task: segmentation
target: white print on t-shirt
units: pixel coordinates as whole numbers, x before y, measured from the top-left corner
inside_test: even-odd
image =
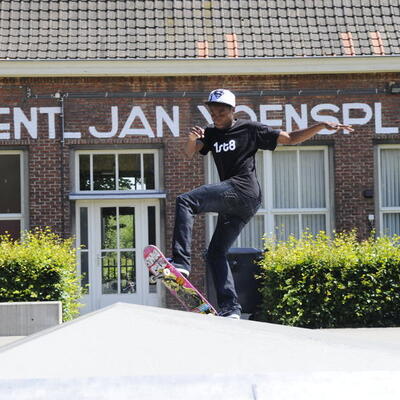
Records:
[[[232,151],[236,149],[236,141],[232,139],[228,143],[224,143],[218,144],[220,143],[214,143],[214,145],[216,153],[220,153],[221,151],[225,152],[230,151]]]

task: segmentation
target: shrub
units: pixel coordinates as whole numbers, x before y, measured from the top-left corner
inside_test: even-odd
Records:
[[[72,239],[63,240],[47,228],[42,230],[38,229],[26,233],[21,241],[14,241],[7,235],[0,236],[0,302],[49,301],[61,301],[63,310],[63,321],[70,320],[78,314],[79,305],[77,301],[82,295],[79,278],[76,273],[76,254],[72,244]]]
[[[274,243],[270,241],[265,242],[268,250],[260,263],[260,270],[262,305],[257,318],[269,322],[311,328],[400,326],[400,237],[380,237],[358,242],[355,232],[336,234],[331,239],[323,232],[314,237],[308,233],[299,239],[291,237],[285,242]]]

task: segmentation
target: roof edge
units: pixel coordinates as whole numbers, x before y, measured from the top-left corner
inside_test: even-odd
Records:
[[[400,72],[400,54],[390,56],[351,56],[329,57],[253,58],[194,59],[108,60],[0,60],[0,77],[41,77],[46,76],[59,77],[122,76],[190,76],[213,75],[280,75],[317,74],[366,73],[389,72]]]

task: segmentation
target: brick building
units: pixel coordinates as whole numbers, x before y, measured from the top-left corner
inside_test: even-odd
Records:
[[[301,146],[281,147],[275,152],[261,151],[257,154],[258,174],[264,193],[263,206],[239,238],[237,246],[261,248],[263,234],[286,238],[290,233],[298,235],[306,229],[316,232],[357,228],[361,237],[366,237],[374,227],[380,234],[400,234],[400,147],[399,130],[400,82],[399,1],[381,1],[369,6],[357,1],[260,1],[108,1],[1,1],[0,9],[0,232],[8,231],[18,238],[22,230],[38,226],[49,226],[64,237],[74,235],[79,247],[79,267],[91,289],[84,300],[88,311],[119,301],[157,305],[165,303],[174,306],[149,280],[141,258],[141,249],[148,243],[156,243],[168,253],[174,219],[174,202],[177,195],[194,187],[217,179],[212,160],[198,155],[192,160],[185,159],[181,149],[191,125],[204,125],[212,121],[203,102],[210,90],[224,86],[237,94],[237,117],[254,119],[288,131],[305,127],[322,120],[339,121],[354,125],[354,133],[321,134]],[[194,259],[193,283],[205,290],[206,274],[202,255],[215,223],[215,215],[205,215],[196,220],[193,245]]]

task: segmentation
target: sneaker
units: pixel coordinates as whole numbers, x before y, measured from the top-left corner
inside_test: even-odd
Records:
[[[238,309],[222,309],[218,314],[219,316],[227,318],[236,319],[240,319],[241,313],[242,312]]]
[[[177,271],[178,271],[186,278],[190,277],[189,276],[189,271],[186,269],[178,267],[175,267]]]
[[[239,320],[240,319],[240,315],[235,313],[233,313],[231,314],[223,316],[227,318]]]
[[[178,271],[186,278],[190,277],[189,276],[189,271],[186,269],[182,267],[179,267],[175,265],[172,258],[167,258],[167,261],[173,265],[176,269]]]

